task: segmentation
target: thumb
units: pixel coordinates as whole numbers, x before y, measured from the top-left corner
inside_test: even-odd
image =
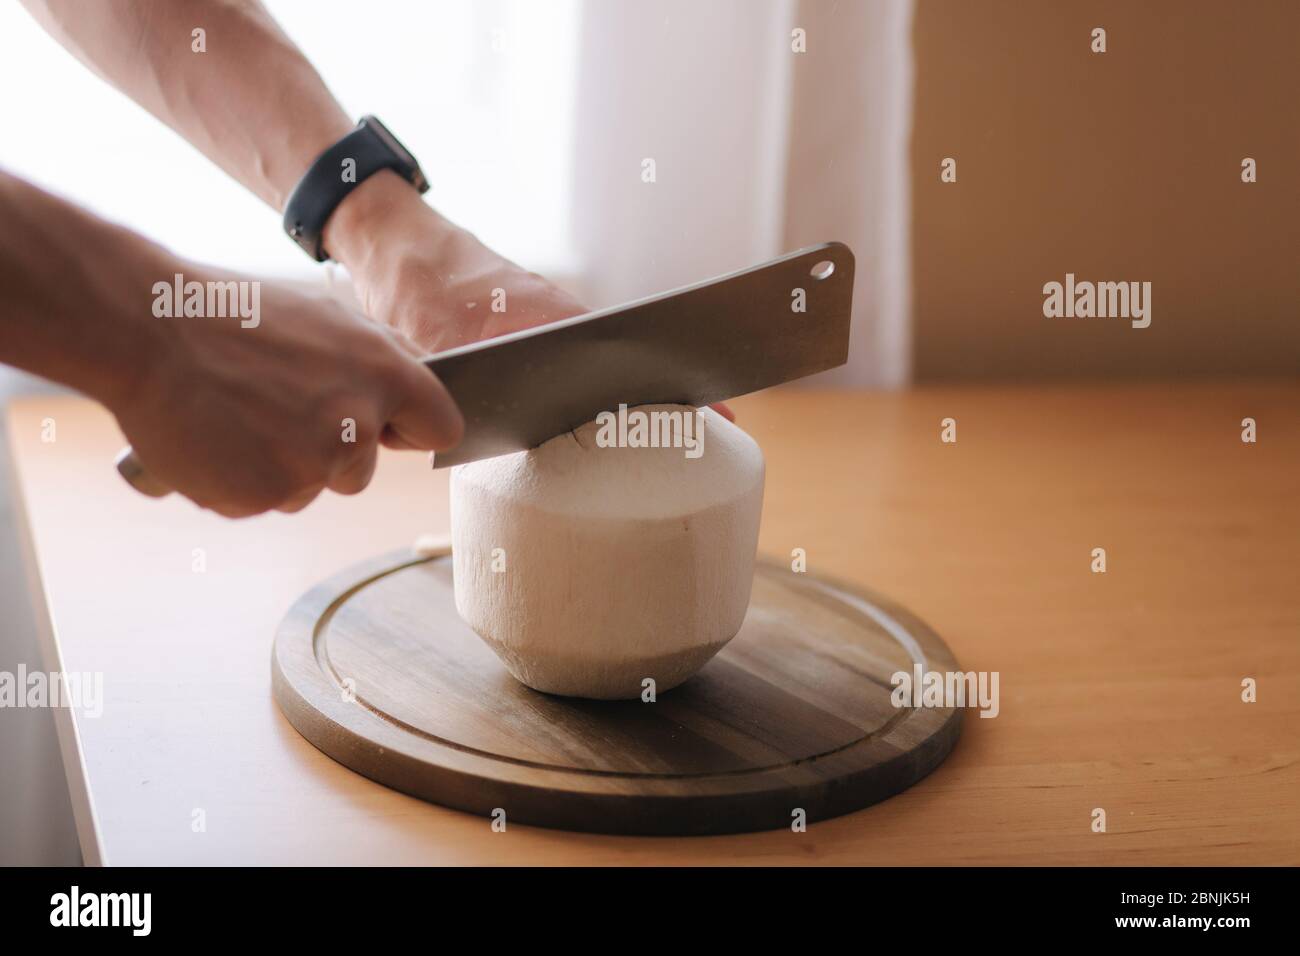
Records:
[[[384,443],[390,447],[437,451],[450,449],[460,442],[464,431],[463,416],[449,393],[437,377],[423,365],[413,360],[403,364],[404,371],[397,383],[397,402],[384,430]]]

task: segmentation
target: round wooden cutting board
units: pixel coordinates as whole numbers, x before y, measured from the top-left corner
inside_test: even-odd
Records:
[[[545,695],[519,684],[455,611],[449,550],[427,558],[403,550],[351,568],[311,590],[289,611],[276,636],[273,658],[274,695],[286,718],[315,746],[347,767],[388,786],[437,803],[512,822],[583,831],[636,834],[712,834],[788,827],[803,814],[808,823],[852,811],[887,798],[921,779],[946,757],[959,735],[961,714],[954,708],[894,708],[890,676],[899,671],[957,671],[956,661],[942,640],[916,617],[871,595],[760,560],[750,606],[741,632],[699,674],[653,701],[602,702]]]

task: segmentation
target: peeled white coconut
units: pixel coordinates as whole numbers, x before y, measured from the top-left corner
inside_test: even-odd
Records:
[[[455,599],[458,613],[493,649],[516,678],[539,692],[603,699],[640,697],[649,677],[659,693],[688,679],[739,631],[750,597],[764,482],[764,459],[754,439],[710,409],[703,409],[695,424],[703,427],[702,455],[690,459],[681,447],[600,447],[596,421],[528,451],[459,466],[451,474],[451,518]],[[631,411],[696,413],[688,407],[661,405]]]

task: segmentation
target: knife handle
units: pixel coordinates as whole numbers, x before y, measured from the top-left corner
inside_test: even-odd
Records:
[[[156,478],[147,471],[131,446],[127,445],[117,456],[115,463],[118,472],[135,490],[149,497],[160,498],[167,496],[173,491],[168,485]]]

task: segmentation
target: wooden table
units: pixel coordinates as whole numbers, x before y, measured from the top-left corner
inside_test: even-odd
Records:
[[[110,467],[121,438],[108,414],[84,400],[40,396],[13,405],[9,417],[48,668],[104,672],[106,703],[99,719],[58,711],[61,743],[86,861],[93,863],[820,863],[1297,864],[1300,852],[1300,383],[916,390],[900,394],[771,392],[735,403],[742,423],[763,445],[769,471],[760,549],[777,556],[805,547],[810,567],[891,594],[943,634],[965,668],[1000,673],[1001,713],[993,720],[967,713],[963,738],[948,761],[916,787],[876,807],[808,829],[701,839],[603,837],[514,826],[494,834],[487,820],[419,802],[357,776],[316,751],[289,726],[271,701],[269,653],[277,621],[301,591],[342,567],[447,527],[446,481],[417,455],[388,454],[363,497],[325,497],[300,515],[227,522],[174,497],[157,503],[131,493]],[[940,443],[940,420],[957,419],[958,442]],[[1243,444],[1240,421],[1257,419],[1259,442]],[[1093,548],[1106,548],[1107,573],[1091,572]],[[1092,833],[1093,808],[1106,809],[1107,833]],[[1258,702],[1240,700],[1247,676],[1258,682]],[[45,418],[56,420],[56,442],[40,440]],[[201,547],[207,571],[192,570]]]

